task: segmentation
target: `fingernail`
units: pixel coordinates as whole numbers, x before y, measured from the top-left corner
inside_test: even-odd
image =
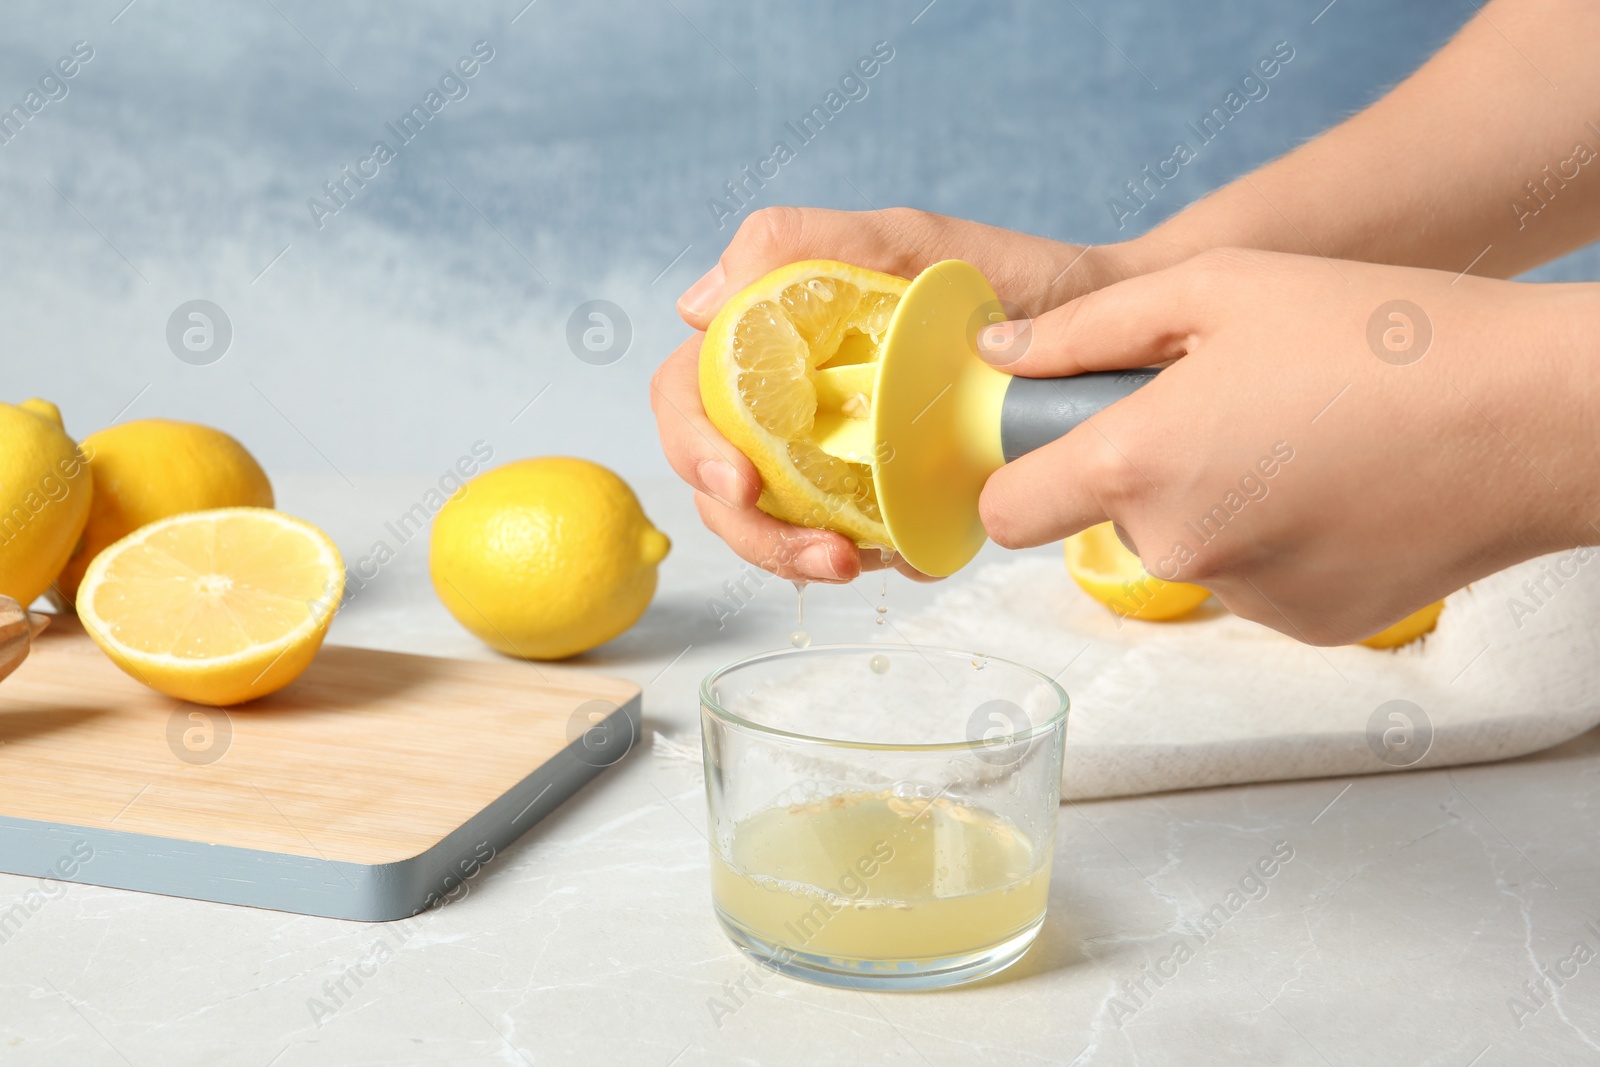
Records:
[[[1137,547],[1128,531],[1119,522],[1113,522],[1113,531],[1118,540],[1127,550],[1135,555],[1139,554]]]
[[[719,262],[680,296],[679,305],[682,312],[689,315],[704,315],[711,311],[715,299],[720,292],[726,277]]]
[[[1022,319],[998,323],[985,327],[977,333],[977,346],[980,356],[991,364],[1002,365],[1017,361],[1025,354],[1031,337],[1031,320]]]
[[[725,506],[732,508],[737,507],[735,500],[739,494],[739,481],[737,472],[730,464],[721,460],[705,460],[697,468],[697,473],[706,491]]]
[[[819,542],[808,546],[801,551],[796,559],[796,568],[808,577],[821,580],[837,580],[839,576],[829,548],[826,544]]]

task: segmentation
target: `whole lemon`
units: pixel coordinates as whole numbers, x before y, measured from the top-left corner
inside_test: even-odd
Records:
[[[657,584],[657,566],[670,550],[670,540],[649,522],[631,488],[612,471],[586,460],[561,456],[515,461],[474,478],[445,504],[432,522],[430,569],[435,591],[452,615],[477,637],[503,653],[529,659],[560,659],[591,649],[621,634],[636,622],[651,601]]]
[[[50,403],[35,399],[20,405],[0,404],[0,595],[11,597],[25,608],[46,591],[75,548],[90,512],[93,482],[75,443],[65,431],[58,410]]]
[[[89,436],[80,445],[94,482],[93,500],[81,542],[55,581],[54,593],[65,606],[73,603],[85,571],[101,550],[149,523],[184,513],[228,507],[274,507],[274,494],[266,474],[247,450],[231,436],[205,425],[166,419],[145,419],[112,426]]]

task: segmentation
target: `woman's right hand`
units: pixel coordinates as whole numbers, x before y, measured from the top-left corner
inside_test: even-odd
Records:
[[[673,469],[693,488],[701,519],[745,560],[790,581],[849,582],[862,571],[883,567],[876,552],[864,556],[847,537],[832,531],[795,527],[757,510],[761,479],[754,466],[716,431],[705,414],[699,395],[698,360],[705,329],[727,299],[777,267],[807,259],[832,259],[910,279],[939,260],[965,259],[984,273],[1014,317],[1034,317],[1097,288],[1139,273],[1131,244],[1087,248],[906,208],[861,212],[779,207],[758,210],[745,219],[715,266],[679,298],[678,312],[695,332],[659,367],[651,383],[651,400],[664,450]],[[896,564],[907,575],[923,577],[901,564]]]

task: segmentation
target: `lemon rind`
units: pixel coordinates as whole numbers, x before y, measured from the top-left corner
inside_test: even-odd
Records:
[[[1066,539],[1064,555],[1068,574],[1084,593],[1121,617],[1145,622],[1158,623],[1177,621],[1191,614],[1213,594],[1205,587],[1179,581],[1163,579],[1152,574],[1140,563],[1139,570],[1109,571],[1087,565],[1086,558],[1091,552],[1084,538],[1096,527],[1091,527]],[[1150,583],[1152,600],[1165,594],[1165,599],[1174,603],[1152,611],[1149,604],[1142,605],[1131,611],[1123,611],[1113,602],[1122,599],[1124,583],[1142,580]]]

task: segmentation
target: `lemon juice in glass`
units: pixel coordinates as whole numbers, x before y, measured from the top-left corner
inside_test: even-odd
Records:
[[[1059,686],[1041,674],[1008,661],[948,650],[873,645],[816,647],[767,653],[716,671],[701,686],[703,737],[711,834],[713,902],[718,919],[732,940],[759,961],[796,978],[851,988],[928,989],[974,980],[1010,966],[1028,950],[1045,918],[1068,700]]]

